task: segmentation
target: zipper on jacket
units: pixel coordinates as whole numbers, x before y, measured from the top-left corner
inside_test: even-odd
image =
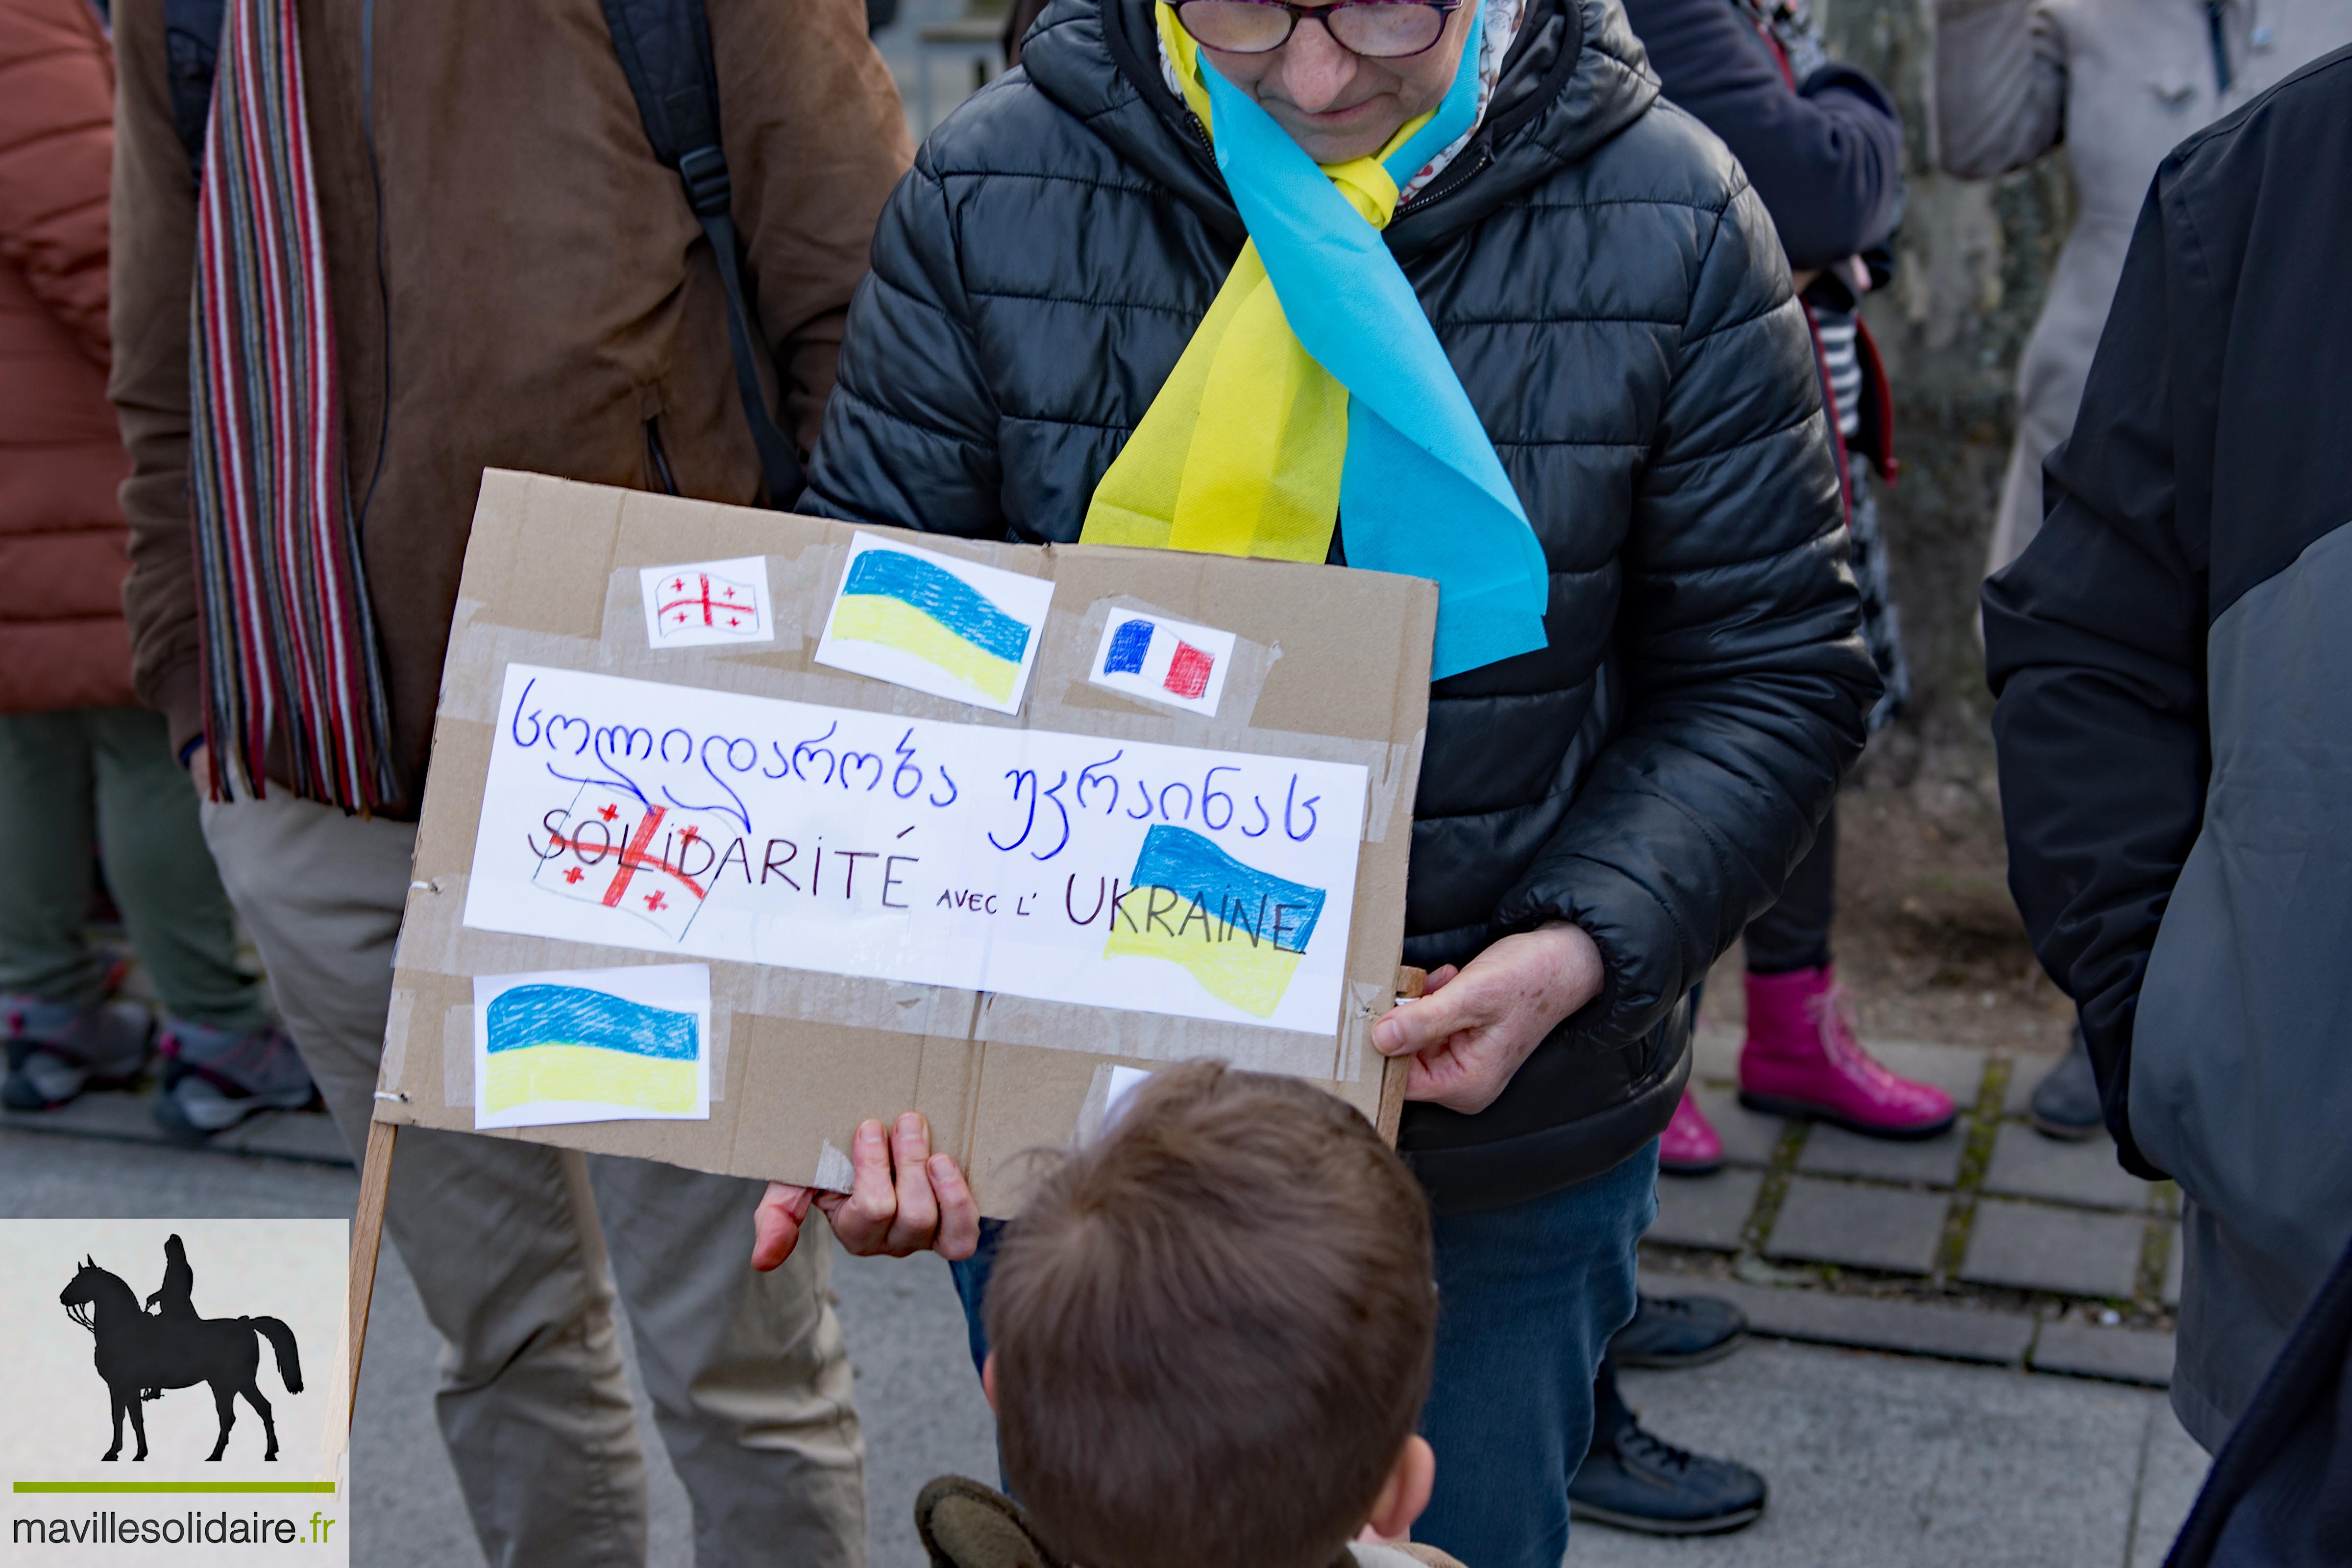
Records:
[[[1476,156],[1468,161],[1468,166],[1455,171],[1447,171],[1455,177],[1442,180],[1433,188],[1422,194],[1410,205],[1412,212],[1417,213],[1456,191],[1493,163],[1493,153],[1490,144],[1483,141],[1476,150]]]
[[[680,494],[661,441],[656,420],[649,418],[645,421],[645,434],[649,477],[657,480],[663,492],[672,495]]]

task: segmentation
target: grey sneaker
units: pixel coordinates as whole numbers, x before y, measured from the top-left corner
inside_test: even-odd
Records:
[[[128,1088],[134,1084],[146,1068],[155,1034],[155,1020],[144,1006],[127,1001],[110,1001],[85,1010],[23,995],[0,996],[0,1037],[5,1037],[7,1071],[0,1089],[0,1104],[16,1111],[38,1111],[60,1108],[91,1088]]]
[[[319,1101],[319,1095],[290,1037],[275,1025],[243,1032],[173,1021],[161,1044],[165,1073],[153,1112],[158,1125],[179,1141],[196,1144],[263,1111],[306,1110]]]
[[[2077,1027],[2069,1051],[2036,1085],[2029,1101],[2029,1121],[2043,1135],[2064,1141],[2084,1141],[2099,1135],[2105,1129],[2099,1091],[2084,1037]]]

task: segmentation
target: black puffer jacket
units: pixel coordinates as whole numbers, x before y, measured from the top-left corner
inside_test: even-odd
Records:
[[[1605,992],[1543,1043],[1496,1104],[1475,1117],[1410,1106],[1401,1142],[1442,1208],[1480,1207],[1533,1197],[1609,1169],[1664,1129],[1686,1072],[1687,992],[1776,891],[1858,747],[1876,679],[1862,645],[1811,345],[1768,215],[1718,142],[1662,100],[1615,0],[1534,0],[1481,132],[1386,231],[1523,500],[1552,567],[1549,647],[1434,685],[1411,858],[1406,957],[1420,965],[1467,961],[1499,936],[1559,917],[1587,928],[1605,955]],[[1022,67],[980,93],[935,132],[888,205],[850,322],[803,511],[1030,542],[1076,539],[1090,495],[1203,316],[1246,237],[1206,145],[1160,76],[1150,13],[1140,0],[1056,0],[1025,43]]]

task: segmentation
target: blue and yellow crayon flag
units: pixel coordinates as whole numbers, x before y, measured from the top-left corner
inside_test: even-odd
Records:
[[[1183,967],[1208,993],[1254,1016],[1271,1017],[1283,998],[1326,903],[1327,891],[1248,867],[1198,833],[1169,825],[1156,825],[1148,831],[1127,889],[1114,909],[1105,958],[1127,955],[1164,959]]]
[[[488,1005],[486,1110],[495,1112],[546,1102],[593,1103],[679,1114],[693,1113],[698,1099],[699,1034],[695,1015],[642,1005],[604,992],[575,986],[530,984],[501,994]]]
[[[1008,700],[1019,679],[1031,629],[957,575],[920,557],[893,550],[873,549],[859,554],[849,569],[831,621],[832,636],[874,643],[922,659],[999,702]]]

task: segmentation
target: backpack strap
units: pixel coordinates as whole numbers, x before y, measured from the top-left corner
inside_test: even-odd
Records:
[[[704,0],[603,0],[603,6],[621,63],[640,110],[647,138],[658,160],[679,174],[691,209],[711,245],[725,292],[731,353],[739,395],[759,458],[771,507],[789,509],[804,483],[798,455],[769,413],[757,372],[758,342],[752,334],[741,266],[740,241],[731,216],[731,180],[721,146],[715,69]]]
[[[189,158],[192,176],[200,182],[219,40],[226,0],[164,0],[165,48],[169,89],[176,131]]]

